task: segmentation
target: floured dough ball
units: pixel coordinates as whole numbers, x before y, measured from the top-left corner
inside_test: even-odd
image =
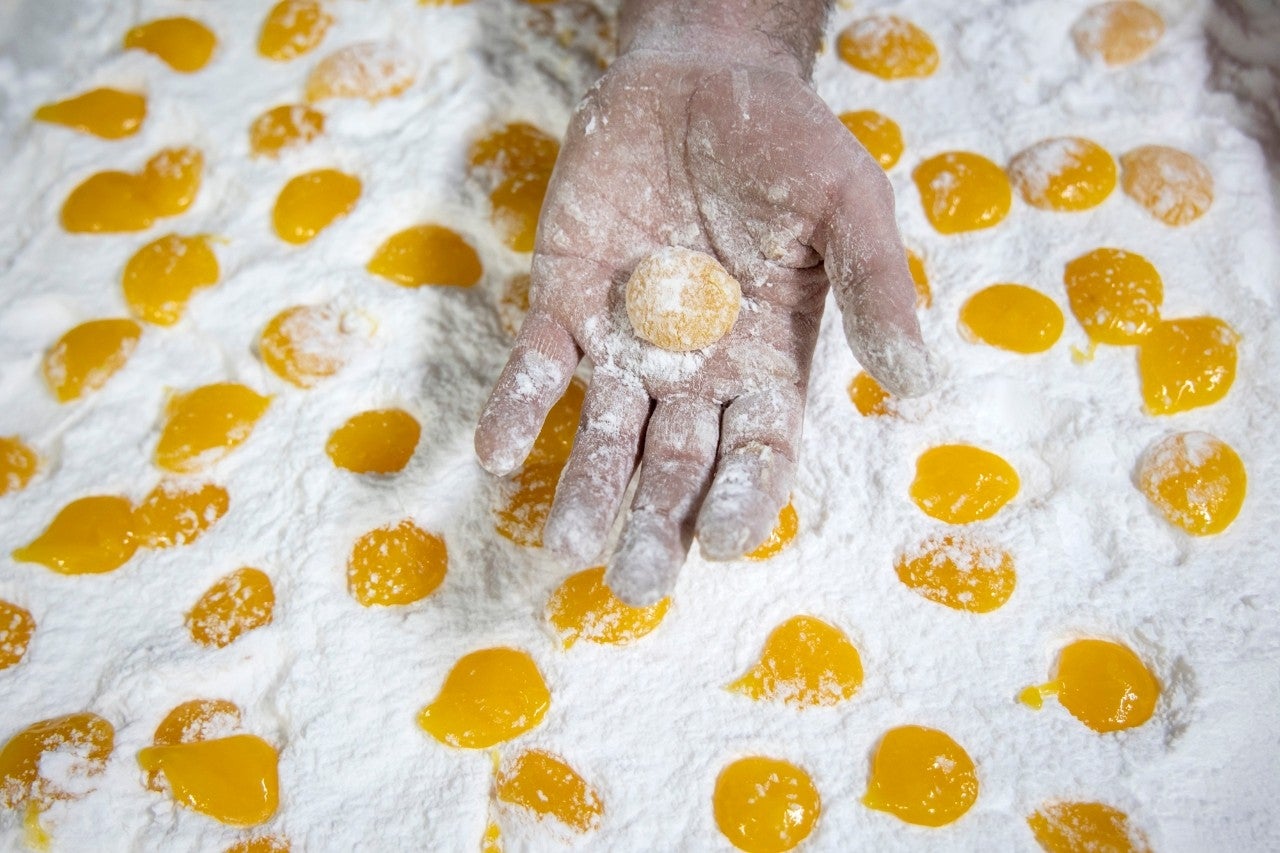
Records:
[[[649,255],[637,265],[626,286],[626,312],[637,335],[665,350],[683,352],[701,349],[721,339],[732,329],[738,315],[741,302],[741,287],[716,259],[704,253],[679,247],[667,247]]]

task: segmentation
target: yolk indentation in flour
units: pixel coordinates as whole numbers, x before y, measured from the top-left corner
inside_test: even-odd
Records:
[[[657,628],[669,609],[671,599],[665,598],[652,605],[632,608],[616,597],[604,582],[605,567],[594,567],[568,577],[552,595],[546,609],[548,619],[567,650],[580,639],[597,644],[625,645],[647,635]]]
[[[1071,260],[1065,266],[1064,281],[1071,311],[1092,341],[1109,344],[1132,344],[1149,334],[1159,321],[1163,294],[1163,281],[1153,265],[1142,255],[1117,248],[1099,248]]]
[[[201,184],[203,169],[203,154],[194,148],[163,149],[152,157],[139,172],[105,171],[91,175],[72,190],[62,206],[60,217],[64,229],[72,233],[113,233],[146,230],[159,218],[173,216],[183,212],[193,203]]]
[[[49,388],[59,402],[64,403],[77,399],[85,393],[101,388],[113,374],[123,367],[137,345],[142,329],[136,322],[130,319],[111,318],[89,321],[79,325],[64,333],[45,355],[42,365],[42,373]]]
[[[604,811],[603,803],[598,793],[576,770],[554,755],[541,750],[530,750],[521,754],[512,762],[501,769],[497,776],[495,793],[498,800],[528,810],[539,818],[553,817],[576,832],[585,833],[597,828]]]
[[[372,42],[363,42],[344,47],[324,57],[312,70],[307,78],[305,92],[306,100],[311,103],[332,98],[358,98],[373,102],[401,94],[414,83],[417,75],[417,64],[413,54],[397,44]]]
[[[776,555],[789,546],[794,539],[798,531],[799,523],[798,515],[790,499],[781,509],[777,520],[768,538],[756,548],[745,555],[745,559],[756,560],[766,560]]]
[[[417,446],[421,431],[420,424],[413,416],[401,409],[393,408],[366,411],[353,416],[332,433],[326,445],[326,452],[335,466],[360,474],[391,474],[402,470],[409,461]]]
[[[1156,442],[1145,453],[1138,472],[1138,484],[1141,491],[1161,512],[1169,522],[1193,535],[1202,536],[1220,533],[1234,521],[1244,501],[1247,484],[1246,470],[1238,454],[1225,442],[1205,432],[1187,432],[1168,436]]]
[[[28,545],[12,552],[16,561],[39,563],[61,574],[95,574],[113,571],[129,560],[138,547],[131,504],[126,498],[113,496],[91,496],[75,500],[63,507],[42,534]]]
[[[39,455],[17,436],[0,436],[0,497],[25,488],[39,469]]]
[[[273,617],[275,594],[269,577],[261,570],[246,567],[232,572],[216,581],[200,598],[187,616],[187,625],[194,641],[202,646],[223,648],[245,633],[270,624]]]
[[[146,747],[139,751],[137,758],[142,769],[151,776],[162,775],[175,802],[230,826],[255,826],[268,820],[276,811],[278,804],[278,756],[274,747],[254,734],[237,734],[226,737]]]
[[[333,22],[333,18],[317,0],[282,0],[271,8],[261,28],[257,48],[260,55],[272,60],[287,61],[307,53],[319,45]]]
[[[278,196],[273,209],[273,229],[280,239],[296,245],[308,242],[337,219],[349,214],[360,197],[362,185],[357,177],[332,169],[322,169],[296,176],[285,184]]]
[[[1053,300],[1033,288],[1017,284],[1003,283],[989,286],[971,296],[961,307],[959,315],[959,327],[962,334],[971,341],[983,343],[1016,353],[1029,354],[1044,352],[1051,348],[1061,335],[1064,324],[1063,312]]]
[[[908,248],[907,253],[907,263],[909,272],[915,286],[917,297],[916,308],[930,308],[932,303],[932,295],[923,256]]]
[[[884,735],[873,756],[868,787],[862,801],[867,807],[889,813],[910,824],[933,827],[949,824],[967,812],[978,796],[979,784],[973,761],[963,747],[943,731],[920,726],[909,725],[892,729]]]
[[[473,143],[470,153],[470,165],[473,170],[484,170],[492,180],[493,186],[490,193],[493,221],[505,243],[515,251],[532,252],[540,209],[559,150],[559,141],[526,123],[513,123],[499,129]]]
[[[1084,851],[1103,853],[1150,853],[1150,848],[1142,833],[1130,825],[1126,814],[1110,806],[1096,802],[1057,802],[1043,806],[1027,818],[1027,822],[1041,848],[1048,853],[1080,853]]]
[[[483,270],[479,257],[475,250],[460,234],[446,227],[432,224],[423,224],[406,229],[391,236],[381,245],[367,264],[368,271],[398,284],[409,287],[432,285],[471,287],[480,280]]]
[[[237,383],[215,383],[175,395],[167,405],[165,420],[155,453],[155,463],[162,469],[178,473],[191,473],[211,465],[248,439],[258,420],[267,409],[271,399]]]
[[[354,545],[347,567],[348,591],[364,607],[410,604],[425,598],[439,587],[447,574],[447,549],[444,539],[422,529],[406,518],[396,525],[374,529],[361,536]]]
[[[1012,556],[1002,549],[970,539],[949,535],[928,538],[913,551],[902,554],[897,560],[896,571],[899,578],[908,588],[924,598],[957,610],[980,613],[990,612],[1004,605],[1012,594],[1016,584],[1016,574]]]
[[[185,17],[174,17],[154,20],[134,27],[126,33],[123,44],[125,49],[140,49],[155,55],[174,70],[184,73],[191,73],[199,70],[207,64],[217,44],[216,36],[208,27],[196,20]]]
[[[937,155],[921,162],[913,172],[913,179],[919,191],[925,215],[936,230],[945,234],[973,231],[993,227],[1005,218],[1011,206],[1012,192],[1008,177],[997,164],[978,154],[965,151],[953,151]]]
[[[550,705],[550,693],[533,659],[525,651],[504,647],[496,647],[476,651],[463,656],[448,674],[436,698],[421,710],[417,718],[420,726],[440,743],[461,748],[485,748],[510,740],[540,724]]]
[[[16,665],[24,657],[36,626],[34,619],[27,610],[0,598],[0,671]]]
[[[927,32],[911,22],[896,16],[888,15],[866,18],[856,21],[840,32],[836,42],[839,57],[854,68],[887,80],[927,77],[934,73],[939,63],[937,48]]]
[[[1062,137],[1041,140],[1015,155],[1009,164],[1009,173],[1013,184],[1027,203],[1037,208],[1060,211],[1081,211],[1100,205],[1115,189],[1117,174],[1115,161],[1105,149],[1090,140],[1077,137]]]
[[[153,737],[153,744],[159,746],[188,743],[236,733],[241,723],[241,711],[235,704],[227,700],[215,699],[196,699],[182,703],[171,710],[159,724]],[[157,779],[155,772],[147,772],[146,786],[159,792],[165,790]]]
[[[857,374],[851,382],[848,388],[848,394],[858,412],[865,417],[891,415],[892,411],[890,407],[891,395],[869,374],[863,371]]]
[[[79,778],[101,774],[114,747],[114,727],[106,720],[92,713],[81,712],[40,721],[15,734],[0,751],[0,796],[5,807],[12,808],[29,804],[42,811],[56,800],[73,799],[83,794],[62,788],[57,781],[41,775],[41,759],[56,753],[67,762],[65,772]],[[83,792],[81,782],[76,788]]]
[[[181,481],[162,481],[155,486],[134,511],[134,528],[140,547],[158,549],[191,544],[226,514],[229,507],[229,495],[224,487],[210,483],[198,485]]]
[[[1204,316],[1162,321],[1140,342],[1138,354],[1139,372],[1145,406],[1149,413],[1157,415],[1173,414],[1216,403],[1227,394],[1235,378],[1239,335],[1226,323],[1218,318]]]
[[[250,147],[253,155],[275,157],[283,150],[303,145],[322,134],[325,127],[325,115],[319,111],[306,105],[291,105],[287,104],[272,108],[255,119],[250,128]]]
[[[327,305],[308,306],[301,305],[288,308],[275,315],[267,324],[259,338],[258,351],[265,365],[279,377],[300,388],[310,388],[326,377],[332,376],[345,366],[347,359],[347,335],[342,314]]]
[[[839,117],[844,126],[853,134],[878,164],[887,171],[897,163],[904,149],[903,137],[899,125],[889,117],[873,110],[864,110],[841,113]]]
[[[124,297],[134,315],[147,322],[164,326],[173,325],[184,315],[187,303],[196,291],[216,284],[220,274],[219,265],[207,235],[183,236],[169,233],[140,248],[126,264],[122,279]]]
[[[1046,697],[1055,696],[1071,715],[1095,732],[1104,733],[1141,726],[1152,716],[1160,691],[1158,682],[1140,658],[1126,646],[1106,640],[1086,639],[1074,642],[1062,649],[1050,681],[1044,684],[1027,687],[1019,696],[1020,701],[1038,711]]]
[[[781,702],[795,706],[830,706],[851,698],[859,689],[864,678],[860,654],[842,630],[814,617],[801,615],[790,618],[776,627],[766,639],[758,662],[740,678],[728,685],[729,690],[743,694],[755,700]]]
[[[734,761],[725,767],[717,777],[713,797],[714,818],[719,829],[734,846],[748,853],[782,853],[796,847],[809,836],[821,812],[821,799],[807,772],[788,761],[760,756],[751,756]]]
[[[910,497],[927,515],[947,523],[964,524],[992,517],[1019,492],[1020,482],[1016,470],[997,454],[969,445],[941,445],[925,451],[917,460],[916,476],[910,487]]]
[[[64,100],[41,105],[32,116],[36,120],[58,124],[105,139],[119,139],[133,135],[139,130],[146,116],[146,97],[142,94],[110,88],[97,88]]]
[[[1212,204],[1214,196],[1213,178],[1208,169],[1191,154],[1167,146],[1149,145],[1133,149],[1120,157],[1121,184],[1125,193],[1140,204],[1153,216],[1170,226],[1186,225],[1203,215]]]
[[[253,838],[243,840],[234,844],[225,851],[225,853],[290,853],[290,846],[287,840],[277,836],[258,836]]]
[[[1084,12],[1072,27],[1071,34],[1077,50],[1087,58],[1100,60],[1111,67],[1132,63],[1148,53],[1160,39],[1164,31],[1164,22],[1158,13],[1136,0],[1118,0],[1118,2],[1105,2],[1091,7]]]

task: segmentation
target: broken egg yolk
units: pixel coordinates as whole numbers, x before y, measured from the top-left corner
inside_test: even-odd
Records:
[[[887,80],[928,77],[936,71],[939,61],[938,50],[927,32],[909,21],[893,15],[866,18],[856,21],[840,32],[837,41],[837,51],[841,59],[854,68]]]
[[[483,270],[479,257],[473,247],[458,233],[443,226],[427,224],[412,227],[392,235],[377,250],[366,266],[369,272],[406,287],[433,285],[471,287],[480,280]]]
[[[884,735],[873,756],[868,788],[861,802],[869,808],[889,813],[909,824],[937,827],[953,822],[965,814],[978,798],[979,784],[973,761],[963,747],[944,732],[921,726],[909,725],[892,729]]]
[[[105,171],[93,174],[73,189],[62,206],[60,217],[64,229],[71,233],[114,233],[146,230],[159,218],[176,215],[186,210],[195,199],[201,183],[204,157],[198,150],[189,148],[163,149],[149,160],[140,172]]]
[[[101,388],[113,374],[122,368],[136,347],[142,330],[134,320],[113,318],[89,321],[73,328],[61,336],[45,355],[42,365],[42,373],[49,388],[60,403],[70,402],[89,392]]]
[[[1157,219],[1170,226],[1187,225],[1202,216],[1211,207],[1214,196],[1213,176],[1202,163],[1189,153],[1165,146],[1149,145],[1134,149],[1121,156],[1121,184],[1124,192]]]
[[[600,795],[572,767],[554,755],[541,750],[530,750],[521,754],[497,774],[495,794],[498,800],[528,810],[540,818],[552,817],[576,832],[585,833],[598,828],[604,809]]]
[[[1016,573],[1012,556],[1006,551],[968,539],[946,535],[928,538],[914,552],[901,554],[896,564],[896,572],[903,584],[922,597],[953,609],[978,613],[990,612],[1004,605],[1013,593],[1016,582]]]
[[[257,47],[259,54],[268,59],[279,61],[287,61],[307,53],[319,45],[333,22],[333,18],[317,0],[282,0],[271,8],[261,28]]]
[[[332,433],[326,445],[326,452],[335,466],[360,474],[389,474],[399,472],[407,465],[417,446],[421,431],[419,423],[412,415],[400,409],[382,409],[362,412],[352,417]]]
[[[363,185],[357,177],[332,169],[323,169],[296,176],[286,183],[278,195],[273,211],[273,228],[279,238],[296,246],[310,241],[322,230],[338,219],[350,213],[360,196]]]
[[[925,215],[936,230],[944,235],[992,228],[1005,218],[1011,206],[1012,192],[1008,178],[999,166],[981,155],[965,151],[954,151],[937,155],[921,162],[913,172],[913,179],[919,191]]]
[[[323,379],[337,373],[346,363],[347,334],[344,328],[344,317],[328,305],[312,306],[299,305],[288,308],[273,317],[265,327],[258,341],[258,351],[264,363],[275,374],[296,387],[310,388]]]
[[[1064,281],[1071,311],[1092,341],[1108,344],[1136,344],[1158,324],[1163,295],[1163,283],[1158,271],[1146,258],[1136,253],[1114,248],[1098,248],[1065,264]]]
[[[267,409],[271,399],[237,383],[216,383],[175,395],[167,406],[165,420],[154,456],[156,465],[164,470],[179,473],[191,473],[211,465],[248,439],[258,420]]]
[[[625,645],[647,635],[657,628],[669,609],[671,599],[665,598],[652,605],[632,608],[616,597],[604,582],[605,567],[595,567],[577,573],[566,579],[552,595],[547,606],[547,617],[566,649],[581,639],[595,644]]]
[[[865,417],[882,416],[893,414],[890,407],[891,395],[869,374],[864,371],[857,374],[851,382],[848,388],[848,394],[858,412]]]
[[[236,733],[241,723],[241,711],[233,702],[219,699],[197,699],[185,702],[172,709],[159,724],[153,737],[153,744],[159,746],[188,743]],[[146,775],[146,787],[156,791],[163,791],[165,787],[158,782],[156,771],[148,771]]]
[[[540,724],[550,705],[550,694],[540,672],[530,656],[523,651],[502,646],[475,651],[462,657],[449,672],[436,698],[421,710],[417,718],[419,725],[435,739],[449,746],[474,749],[485,748],[510,740]]]
[[[187,616],[187,624],[194,642],[207,647],[220,648],[227,646],[243,634],[272,623],[275,595],[269,576],[255,568],[241,568],[219,579],[200,598]]]
[[[717,777],[713,797],[714,816],[718,828],[735,847],[748,853],[783,853],[796,847],[810,835],[821,812],[820,797],[807,772],[790,762],[761,756],[751,756],[734,761],[725,767]]]
[[[908,248],[907,255],[908,270],[915,286],[917,297],[916,305],[918,309],[932,307],[932,295],[923,256]]]
[[[0,436],[0,497],[25,488],[39,469],[39,455],[17,436]]]
[[[469,159],[471,168],[491,179],[492,219],[506,245],[516,251],[531,252],[533,248],[539,214],[559,148],[558,141],[527,123],[512,123],[476,141],[472,146]]]
[[[364,607],[411,604],[428,596],[440,586],[447,574],[447,549],[443,538],[422,529],[406,518],[396,525],[374,529],[361,536],[355,543],[347,567],[348,591]]]
[[[960,309],[959,324],[961,332],[967,339],[1021,354],[1041,353],[1051,348],[1061,335],[1064,324],[1063,312],[1054,301],[1038,291],[1024,285],[1004,283],[992,285],[979,291],[969,298]]]
[[[414,83],[417,75],[417,64],[414,56],[404,48],[395,44],[371,42],[364,42],[346,46],[324,57],[312,70],[307,78],[305,90],[306,100],[311,103],[332,98],[358,98],[373,102],[401,94]]]
[[[1010,162],[1009,173],[1013,183],[1026,203],[1041,209],[1059,211],[1081,211],[1100,205],[1115,189],[1117,174],[1115,161],[1105,149],[1090,140],[1077,137],[1062,137],[1042,140],[1016,154]]]
[[[1136,0],[1115,0],[1098,4],[1087,9],[1072,27],[1071,34],[1077,50],[1087,58],[1100,60],[1111,67],[1132,63],[1147,54],[1164,33],[1164,22],[1158,13]]]
[[[917,460],[916,476],[910,487],[910,497],[927,515],[949,524],[965,524],[992,517],[1017,494],[1021,483],[1016,471],[1000,456],[970,445],[943,445],[926,450]]]
[[[840,120],[879,165],[886,171],[890,169],[898,162],[904,149],[904,144],[900,126],[890,118],[876,111],[865,110],[841,113]]]
[[[1216,437],[1204,432],[1187,432],[1168,436],[1158,441],[1147,450],[1139,467],[1138,484],[1141,491],[1169,522],[1193,535],[1202,536],[1220,533],[1232,523],[1242,507],[1246,492],[1247,476],[1243,463],[1234,449]]]
[[[61,509],[43,533],[28,545],[13,551],[13,558],[20,562],[39,563],[61,574],[94,574],[110,572],[120,567],[132,557],[138,546],[132,509],[128,499],[112,496],[91,496],[72,501]]]
[[[108,721],[92,713],[82,712],[40,721],[15,734],[0,751],[0,797],[8,809],[31,803],[38,811],[47,808],[54,800],[73,799],[81,794],[63,789],[54,781],[41,775],[41,761],[47,755],[56,753],[70,758],[77,776],[92,776],[101,773],[114,748],[114,728]]]
[[[1084,851],[1097,851],[1101,853],[1150,853],[1150,848],[1142,834],[1130,825],[1126,814],[1112,807],[1096,802],[1059,802],[1043,806],[1027,818],[1027,822],[1041,848],[1048,853],[1080,853]]]
[[[130,136],[138,132],[146,116],[146,97],[142,94],[109,88],[97,88],[74,97],[40,106],[33,115],[36,120],[58,124],[105,139],[118,139]]]
[[[1138,354],[1139,372],[1146,411],[1154,415],[1168,415],[1213,404],[1225,396],[1233,383],[1236,371],[1238,334],[1226,323],[1218,318],[1204,316],[1162,321],[1140,342]]]
[[[830,706],[851,698],[862,685],[863,671],[860,655],[843,631],[817,618],[803,615],[790,618],[774,629],[766,640],[757,663],[743,676],[729,685],[727,689],[743,694],[757,701],[773,701],[795,706]]]
[[[274,836],[258,836],[253,838],[240,841],[228,848],[224,853],[290,853],[290,845],[285,839]]]
[[[26,609],[0,599],[0,672],[15,665],[24,657],[36,626],[34,619]]]
[[[147,322],[163,326],[173,325],[184,315],[187,303],[196,291],[217,284],[220,274],[219,265],[207,235],[183,236],[169,233],[140,248],[126,264],[122,279],[124,297],[134,315]]]
[[[137,754],[139,765],[147,773],[164,777],[173,798],[178,803],[227,825],[244,827],[262,824],[275,813],[278,805],[278,756],[276,750],[264,740],[252,734],[238,734],[227,737],[145,747]]]
[[[798,515],[790,499],[781,509],[777,520],[768,538],[756,548],[745,555],[746,559],[759,561],[769,559],[779,553],[792,543],[798,531]]]
[[[199,21],[184,17],[175,17],[154,20],[130,29],[125,35],[123,45],[125,49],[140,49],[155,55],[174,70],[184,73],[191,73],[199,70],[207,64],[217,43],[215,34]]]
[[[276,157],[286,149],[303,145],[322,134],[325,126],[325,117],[323,113],[304,105],[282,105],[273,108],[259,116],[250,126],[250,149],[255,156]]]
[[[163,481],[155,486],[134,511],[134,528],[140,547],[156,549],[186,545],[192,543],[224,516],[229,508],[229,496],[225,488],[211,483],[199,485],[176,481]]]
[[[1038,710],[1047,696],[1055,696],[1071,715],[1095,732],[1106,733],[1140,726],[1152,716],[1160,691],[1157,680],[1134,652],[1119,643],[1095,639],[1086,639],[1071,643],[1061,651],[1055,670],[1047,683],[1026,688],[1019,697],[1024,704]]]

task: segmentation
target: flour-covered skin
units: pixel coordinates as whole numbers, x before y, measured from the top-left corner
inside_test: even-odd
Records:
[[[620,57],[577,106],[542,211],[532,269],[531,310],[479,422],[475,443],[482,465],[494,474],[508,474],[524,461],[544,419],[585,355],[595,367],[577,439],[544,531],[544,544],[568,563],[583,567],[599,560],[635,468],[643,460],[629,517],[606,578],[613,591],[631,604],[649,604],[669,593],[696,531],[706,557],[735,560],[765,539],[789,494],[799,445],[810,366],[828,286],[832,284],[850,345],[862,366],[894,394],[911,397],[929,391],[935,374],[915,316],[915,294],[895,222],[892,190],[882,170],[811,88],[807,77],[826,9],[818,0],[783,3],[729,0],[682,9],[678,3],[648,1],[626,3],[621,16]],[[668,245],[712,253],[741,284],[744,303],[731,333],[702,351],[666,352],[636,337],[627,318],[623,290],[638,261]]]

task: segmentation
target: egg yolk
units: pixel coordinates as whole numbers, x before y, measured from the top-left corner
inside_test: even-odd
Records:
[[[470,164],[473,170],[485,174],[493,185],[490,194],[493,221],[505,243],[515,251],[532,252],[539,214],[553,167],[559,152],[559,142],[534,127],[524,123],[515,123],[506,126],[473,143],[470,155]]]
[[[748,853],[781,853],[795,848],[809,836],[821,812],[820,797],[807,772],[790,762],[759,756],[753,756],[733,761],[723,769],[717,778],[713,796],[714,815],[718,828],[735,847]]]
[[[778,625],[765,641],[759,660],[747,673],[729,685],[727,689],[743,694],[757,701],[783,702],[794,706],[830,706],[851,698],[862,685],[863,671],[860,655],[843,631],[819,619],[809,616],[795,616]]]
[[[574,769],[556,756],[541,750],[530,750],[521,754],[498,774],[496,782],[496,796],[498,800],[526,809],[539,817],[552,817],[579,833],[586,833],[598,827],[605,808],[600,796]]]
[[[747,560],[766,560],[781,552],[793,541],[798,531],[798,515],[792,502],[788,501],[781,509],[775,525],[766,541],[744,556]]]
[[[1090,140],[1077,137],[1043,139],[1015,155],[1008,169],[1013,183],[1026,203],[1041,209],[1061,211],[1082,211],[1099,205],[1111,194],[1116,184],[1116,165],[1110,154],[1103,148]]]
[[[282,0],[271,8],[263,24],[258,41],[258,52],[266,58],[278,61],[287,61],[302,55],[317,47],[334,21],[317,0]]]
[[[290,845],[285,839],[274,836],[258,836],[253,838],[240,841],[228,848],[224,853],[290,853]]]
[[[1106,2],[1093,6],[1086,10],[1072,27],[1071,34],[1078,51],[1087,58],[1099,60],[1110,66],[1129,64],[1147,54],[1163,35],[1164,22],[1158,13],[1136,0],[1120,0],[1120,2]]]
[[[35,120],[58,124],[105,139],[118,139],[130,136],[138,132],[146,116],[146,97],[142,94],[109,88],[97,88],[74,97],[42,105],[34,113]]]
[[[503,850],[501,842],[501,830],[499,826],[496,822],[490,822],[487,826],[481,842],[481,853],[502,853]]]
[[[1168,415],[1213,404],[1225,396],[1233,383],[1236,371],[1238,334],[1222,320],[1212,317],[1196,317],[1162,321],[1141,342],[1138,353],[1138,362],[1145,408],[1153,415]]]
[[[167,405],[165,422],[155,451],[155,463],[163,470],[179,473],[191,473],[209,466],[243,443],[251,434],[258,420],[268,407],[271,400],[244,386],[233,383],[216,383],[175,395]]]
[[[1061,651],[1056,668],[1049,682],[1026,688],[1019,697],[1022,702],[1035,709],[1041,708],[1045,697],[1055,695],[1072,716],[1095,732],[1106,733],[1140,726],[1152,716],[1160,691],[1156,679],[1134,652],[1120,644],[1104,640],[1084,639],[1070,644]]]
[[[652,605],[632,608],[616,597],[604,582],[605,567],[595,567],[577,573],[566,579],[552,595],[547,606],[547,618],[559,636],[564,648],[569,648],[580,639],[596,644],[625,645],[647,635],[657,628],[669,609],[671,599],[665,598]]]
[[[233,702],[217,699],[198,699],[185,702],[172,709],[159,724],[153,737],[153,744],[159,746],[182,744],[233,734],[239,729],[241,722],[241,711]],[[157,771],[149,771],[145,774],[147,787],[156,791],[164,791],[164,786],[157,780]]]
[[[913,170],[913,179],[920,193],[925,215],[936,230],[945,234],[973,231],[993,227],[1005,218],[1011,206],[1012,192],[1008,178],[1000,167],[981,155],[964,151],[955,151],[941,154],[923,161]]]
[[[1079,853],[1083,851],[1097,851],[1101,853],[1150,853],[1150,848],[1141,833],[1129,825],[1127,814],[1098,802],[1060,802],[1046,805],[1028,817],[1027,822],[1041,848],[1048,853]]]
[[[1066,263],[1064,278],[1069,304],[1072,312],[1092,341],[1109,344],[1136,344],[1157,325],[1163,297],[1163,283],[1158,271],[1146,258],[1136,253],[1114,248],[1099,248]]]
[[[0,672],[15,665],[24,657],[36,626],[33,618],[27,610],[14,604],[0,599]]]
[[[1193,535],[1202,536],[1220,533],[1232,523],[1240,511],[1246,494],[1247,474],[1241,459],[1229,445],[1212,435],[1201,432],[1187,432],[1168,436],[1155,443],[1144,455],[1138,473],[1138,484],[1141,491],[1161,512],[1169,522]]]
[[[480,280],[483,270],[479,257],[472,246],[458,233],[443,226],[427,224],[411,227],[393,235],[381,245],[367,264],[368,271],[402,286],[442,285],[446,286],[471,287]]]
[[[447,572],[447,549],[443,539],[418,527],[406,518],[396,525],[371,530],[356,541],[348,563],[347,573],[348,591],[364,607],[411,604],[428,596],[440,586]]]
[[[929,308],[932,304],[932,295],[923,257],[914,251],[907,249],[907,256],[908,269],[916,289],[917,297],[917,308]]]
[[[61,404],[77,399],[85,393],[101,388],[113,374],[123,366],[136,347],[142,330],[134,320],[113,318],[89,321],[73,328],[61,336],[45,355],[41,370],[49,388]]]
[[[191,544],[226,514],[229,507],[229,496],[224,487],[210,483],[199,485],[176,481],[164,481],[156,485],[134,511],[134,531],[141,547],[157,549]]]
[[[39,469],[39,456],[17,436],[0,436],[0,497],[25,488]]]
[[[92,496],[74,500],[61,509],[43,533],[28,545],[12,552],[16,561],[42,564],[56,572],[69,575],[106,573],[117,569],[132,557],[139,545],[134,532],[134,519],[130,502],[124,498],[111,496]]]
[[[927,515],[947,523],[964,524],[993,517],[1019,491],[1020,481],[1016,471],[1003,459],[997,455],[970,445],[942,445],[925,451],[917,460],[916,476],[910,487],[910,497]]]
[[[979,786],[974,764],[967,752],[946,733],[932,728],[910,725],[892,729],[884,735],[873,756],[868,789],[862,801],[869,808],[889,813],[909,824],[933,827],[943,826],[957,820],[968,811],[977,799]]]
[[[156,745],[143,748],[138,754],[138,763],[146,773],[163,775],[175,801],[193,810],[230,826],[253,826],[263,823],[275,813],[278,805],[278,754],[272,746],[255,735],[239,734],[227,737],[168,745]]]
[[[139,173],[108,171],[93,174],[73,189],[62,206],[60,217],[64,229],[72,233],[113,233],[146,230],[159,218],[177,215],[189,207],[197,195],[202,179],[203,155],[194,148],[164,149],[150,159]]]
[[[837,49],[839,57],[854,68],[887,80],[928,77],[936,71],[939,63],[939,55],[934,43],[927,33],[916,25],[897,16],[888,15],[860,19],[841,31],[837,39]]]
[[[839,115],[840,120],[884,170],[889,170],[898,162],[904,149],[903,137],[899,125],[887,116],[875,111],[864,110],[843,113]]]
[[[92,713],[82,712],[40,721],[15,734],[0,751],[0,796],[8,809],[29,803],[41,811],[56,800],[73,799],[81,794],[61,788],[56,781],[41,775],[41,761],[47,755],[56,753],[70,758],[76,777],[91,776],[101,773],[114,747],[114,728],[108,721]]]
[[[352,417],[332,433],[326,445],[326,452],[335,466],[360,474],[389,474],[399,472],[407,465],[417,446],[421,430],[419,423],[412,415],[400,409],[383,409],[363,412]]]
[[[322,134],[325,126],[325,117],[323,113],[304,105],[282,105],[273,108],[259,116],[250,126],[250,149],[255,156],[275,157],[286,149],[303,145]]]
[[[282,240],[297,245],[308,242],[337,219],[346,216],[354,207],[361,193],[362,185],[358,178],[332,169],[323,169],[296,176],[286,183],[278,195],[273,211],[273,226],[276,233]]]
[[[225,647],[245,633],[270,624],[273,617],[275,594],[269,578],[264,572],[254,568],[242,568],[223,577],[213,584],[200,598],[187,616],[187,624],[193,640],[200,645],[213,648]]]
[[[204,158],[200,150],[189,148],[164,149],[148,160],[140,174],[140,180],[143,191],[158,216],[174,216],[187,210],[193,202],[201,184]]]
[[[436,698],[418,714],[418,724],[438,741],[452,747],[479,749],[510,740],[539,725],[550,706],[550,693],[532,658],[524,651],[503,647],[481,649],[463,656],[448,674]]]
[[[1121,156],[1121,184],[1124,192],[1148,211],[1151,215],[1170,226],[1186,225],[1202,216],[1211,206],[1214,196],[1213,178],[1207,168],[1190,154],[1170,147],[1150,145],[1136,148]]]
[[[345,366],[347,359],[347,333],[344,328],[344,317],[328,305],[314,306],[293,306],[282,311],[270,320],[259,337],[258,350],[265,365],[279,377],[300,388],[310,388],[323,379],[335,374]]]
[[[124,49],[141,49],[156,56],[176,71],[190,73],[200,70],[207,64],[217,43],[216,35],[203,24],[188,17],[175,17],[155,20],[130,29],[124,37]]]
[[[417,75],[417,64],[413,55],[394,44],[363,42],[344,47],[324,57],[312,70],[307,78],[305,91],[306,99],[310,103],[333,98],[359,98],[373,102],[401,94],[414,83]]]
[[[219,265],[207,235],[185,236],[170,234],[159,238],[138,250],[126,264],[122,279],[124,297],[134,315],[147,322],[163,326],[173,325],[184,315],[187,303],[196,291],[217,284],[220,274]]]
[[[891,415],[892,411],[890,406],[892,398],[886,390],[872,377],[864,371],[857,374],[851,382],[848,388],[848,394],[855,407],[861,415],[867,417]]]
[[[1064,324],[1062,311],[1052,299],[1033,289],[1019,284],[996,284],[979,291],[969,298],[960,309],[959,324],[961,332],[968,339],[1020,354],[1030,354],[1048,351],[1060,337]]]
[[[1013,593],[1016,582],[1016,573],[1012,556],[1006,551],[968,539],[946,535],[929,538],[913,552],[901,555],[896,562],[896,574],[904,584],[921,597],[957,610],[979,613],[990,612],[1004,605]]]

